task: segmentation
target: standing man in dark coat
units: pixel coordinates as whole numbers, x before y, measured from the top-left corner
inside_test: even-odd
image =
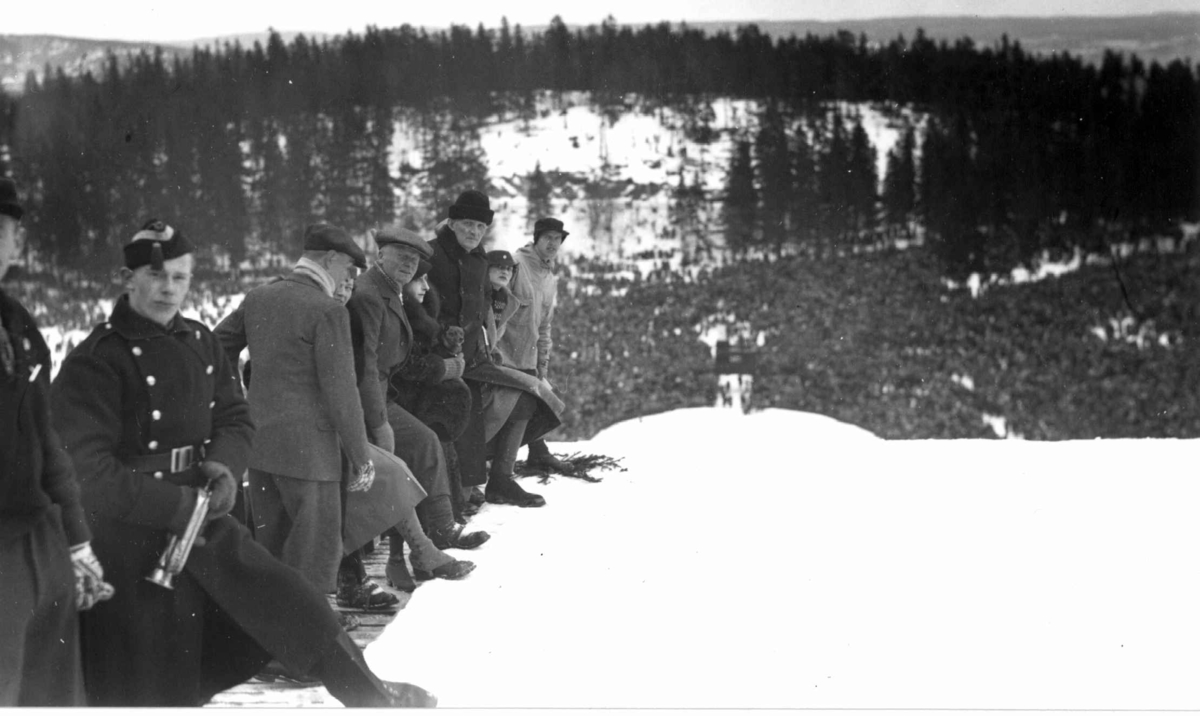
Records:
[[[455,443],[461,476],[461,484],[466,487],[488,484],[488,492],[499,501],[526,507],[540,507],[546,503],[542,496],[526,491],[511,477],[489,481],[487,470],[486,402],[484,394],[485,385],[507,385],[502,375],[492,369],[491,348],[488,344],[487,329],[491,308],[488,296],[488,261],[481,245],[494,217],[488,198],[479,191],[469,190],[462,193],[448,211],[448,221],[439,227],[432,244],[433,252],[429,280],[441,298],[438,320],[443,326],[458,326],[464,330],[463,353],[467,366],[463,376],[472,393],[472,412],[468,427]]]
[[[74,470],[51,424],[49,410],[50,352],[30,313],[0,289],[0,707],[85,705],[76,612],[110,597],[112,592],[94,555]],[[19,255],[18,230],[23,213],[13,180],[0,177],[0,279]]]
[[[189,289],[193,265],[192,244],[180,233],[159,221],[151,221],[124,247],[125,265],[121,272],[125,288],[110,317],[67,357],[52,389],[55,424],[78,471],[96,553],[104,562],[116,591],[113,599],[87,612],[81,622],[86,691],[91,706],[197,706],[257,673],[274,656],[291,669],[319,677],[333,696],[349,706],[431,705],[436,700],[417,686],[381,682],[366,665],[361,652],[340,627],[323,594],[253,541],[245,527],[228,514],[234,504],[235,478],[245,467],[254,431],[249,409],[218,339],[201,323],[183,318],[178,311]],[[201,533],[172,590],[146,580],[172,534],[181,535],[191,519],[199,493],[207,484],[212,496]]]
[[[455,521],[449,493],[449,480],[445,457],[437,434],[397,403],[394,395],[388,395],[391,376],[408,358],[412,348],[413,334],[403,308],[402,288],[414,275],[421,260],[433,255],[429,245],[416,234],[393,224],[377,232],[378,259],[371,268],[359,277],[347,306],[349,310],[359,392],[368,431],[373,444],[402,458],[427,492],[427,497],[416,507],[425,531],[437,549],[473,549],[483,544],[490,536],[482,531],[468,533]],[[404,566],[399,540],[391,540],[392,552],[389,567]],[[446,359],[446,363],[460,376],[464,366],[462,359]],[[389,578],[395,583],[404,577],[389,568]]]

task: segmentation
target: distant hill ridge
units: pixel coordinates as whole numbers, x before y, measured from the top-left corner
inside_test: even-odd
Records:
[[[714,33],[753,24],[766,34],[782,37],[811,34],[824,37],[845,30],[857,36],[863,33],[871,43],[886,43],[899,36],[911,39],[921,27],[930,39],[953,41],[969,36],[979,46],[993,46],[1005,35],[1032,53],[1068,52],[1088,62],[1098,62],[1107,50],[1136,55],[1148,63],[1155,61],[1165,64],[1177,59],[1200,63],[1200,13],[1157,13],[1137,16],[1085,17],[1033,17],[915,16],[839,21],[796,20],[792,21],[765,21],[747,20],[687,23],[688,27]],[[192,47],[238,42],[244,46],[266,41],[269,31],[164,43],[103,40],[42,35],[0,35],[0,87],[9,91],[19,91],[30,71],[40,76],[46,66],[62,67],[68,75],[80,75],[89,70],[98,75],[110,51],[120,56],[161,47],[168,60],[176,54],[189,54]],[[323,32],[280,32],[287,43],[300,34],[319,41],[337,36]],[[546,25],[524,26],[526,33],[542,32]]]

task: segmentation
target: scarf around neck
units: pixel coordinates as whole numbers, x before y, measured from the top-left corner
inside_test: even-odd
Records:
[[[317,281],[327,296],[333,297],[336,287],[333,278],[325,268],[318,263],[306,257],[301,257],[297,262],[293,269],[296,272],[310,277]]]

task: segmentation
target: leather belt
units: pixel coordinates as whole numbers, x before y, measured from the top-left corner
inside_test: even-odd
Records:
[[[189,445],[172,449],[168,452],[130,457],[123,460],[126,465],[135,472],[151,474],[160,480],[164,475],[183,472],[196,463],[203,457],[203,446],[199,445],[195,446]]]

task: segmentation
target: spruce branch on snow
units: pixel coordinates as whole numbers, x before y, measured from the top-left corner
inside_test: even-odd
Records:
[[[559,458],[570,466],[569,470],[560,474],[590,482],[599,482],[603,479],[592,476],[590,472],[601,470],[616,470],[620,472],[627,472],[626,468],[620,465],[622,458],[614,458],[604,455],[575,453],[565,457]],[[553,474],[544,469],[529,467],[526,461],[519,461],[515,464],[514,471],[517,475],[528,476],[538,476],[541,483],[548,483]]]

